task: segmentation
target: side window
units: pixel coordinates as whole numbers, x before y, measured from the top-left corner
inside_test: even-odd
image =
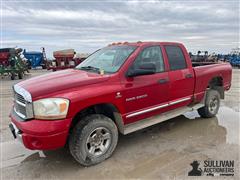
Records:
[[[170,70],[174,70],[185,69],[187,67],[185,58],[182,51],[180,47],[171,45],[166,45],[168,46],[164,46],[167,54],[170,67]]]
[[[133,65],[134,69],[136,69],[140,67],[142,63],[154,63],[156,66],[156,72],[163,72],[164,70],[164,63],[160,47],[158,46],[152,46],[144,49],[138,56],[135,61]]]

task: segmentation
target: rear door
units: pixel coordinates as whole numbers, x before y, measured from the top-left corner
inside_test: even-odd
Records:
[[[165,71],[165,65],[160,46],[151,46],[143,49],[129,68],[136,68],[140,67],[142,63],[150,62],[156,64],[156,73],[149,75],[144,75],[132,77],[126,77],[123,82],[125,87],[123,92],[125,109],[126,109],[126,122],[128,123],[154,115],[165,111],[165,106],[168,102],[169,83],[168,76],[168,72]]]
[[[187,64],[186,57],[181,47],[177,45],[164,45],[165,52],[167,56],[169,67],[169,78],[170,82],[169,89],[169,99],[170,109],[187,105],[191,102],[194,89],[194,73],[192,68],[191,66]]]

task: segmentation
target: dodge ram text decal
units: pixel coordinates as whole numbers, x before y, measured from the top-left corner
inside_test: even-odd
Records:
[[[140,99],[145,98],[149,95],[146,94],[142,94],[144,95],[134,96],[136,97],[131,97],[126,99],[126,102]]]

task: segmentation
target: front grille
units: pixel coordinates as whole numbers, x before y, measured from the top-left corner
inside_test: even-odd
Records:
[[[18,116],[22,118],[24,120],[28,119],[33,118],[33,114],[32,103],[27,101],[24,97],[24,96],[16,92],[14,88],[14,110]]]
[[[26,107],[26,102],[23,96],[17,93],[15,93],[14,96],[14,109],[17,114],[22,118],[25,119],[27,118]]]
[[[16,100],[18,100],[20,102],[25,104],[25,100],[23,96],[19,94],[16,93]]]
[[[26,107],[21,105],[16,102],[15,105],[15,107],[16,111],[20,113],[26,117],[27,113],[26,115]]]

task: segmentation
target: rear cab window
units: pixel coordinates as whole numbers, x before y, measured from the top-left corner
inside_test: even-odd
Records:
[[[175,45],[165,45],[164,47],[166,51],[167,55],[170,68],[170,70],[174,71],[175,70],[179,70],[187,68],[186,60],[183,53],[181,48]]]

